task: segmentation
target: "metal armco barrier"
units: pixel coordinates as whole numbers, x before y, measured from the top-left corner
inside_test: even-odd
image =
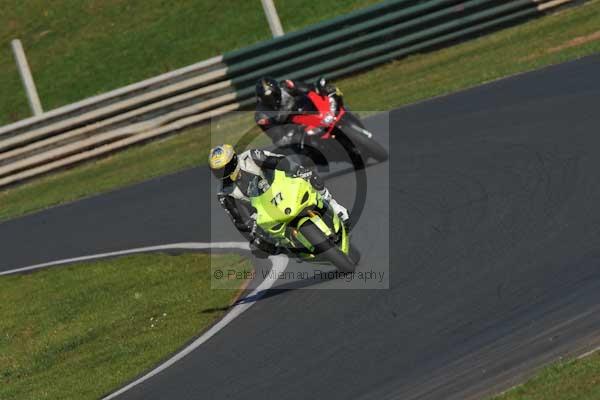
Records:
[[[445,46],[520,22],[574,0],[388,0],[368,8],[360,10],[171,72],[14,123],[0,128],[0,187],[18,183],[52,171],[123,149],[129,146],[172,133],[239,109],[251,107],[254,103],[254,84],[259,77],[267,75],[282,78],[313,80],[322,75],[335,79],[411,54]]]

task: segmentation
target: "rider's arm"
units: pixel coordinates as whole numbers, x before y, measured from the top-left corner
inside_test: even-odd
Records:
[[[311,91],[315,90],[315,86],[313,84],[309,84],[301,81],[285,80],[280,83],[282,87],[283,87],[293,96],[302,95],[306,94]]]
[[[243,206],[241,201],[236,201],[236,199],[226,193],[220,192],[217,196],[220,204],[231,219],[238,230],[243,233],[249,233],[253,230],[254,222],[251,216],[251,210],[247,209],[241,211],[239,206]]]
[[[291,172],[296,165],[285,156],[281,154],[277,154],[266,150],[255,149],[251,151],[252,160],[261,168],[275,170],[273,169],[281,170],[285,172]]]
[[[286,88],[291,95],[295,96],[300,95],[304,95],[312,91],[315,91],[324,96],[329,96],[332,100],[330,103],[330,113],[333,115],[337,115],[339,109],[342,105],[343,95],[338,87],[328,82],[322,78],[319,78],[313,85],[298,81],[286,80],[281,82],[281,85]]]
[[[251,217],[247,211],[248,216],[244,217],[236,204],[236,200],[232,197],[224,193],[219,193],[218,198],[221,205],[233,221],[235,226],[250,243],[250,247],[253,253],[261,258],[277,253],[277,247],[269,240],[269,236],[262,229],[256,225],[255,221],[252,216]]]
[[[286,122],[290,113],[269,109],[259,102],[256,107],[255,116],[255,122],[264,130],[268,129],[273,126],[279,124]]]
[[[333,115],[337,115],[338,110],[343,104],[343,95],[340,89],[336,86],[328,82],[325,79],[321,78],[315,83],[315,87],[317,87],[320,94],[326,96],[327,96],[331,99],[330,104],[330,111]]]
[[[254,162],[261,168],[283,170],[287,175],[303,178],[312,184],[315,189],[320,191],[325,188],[323,179],[317,174],[311,170],[291,160],[283,155],[274,153],[264,150],[254,149],[251,153]]]

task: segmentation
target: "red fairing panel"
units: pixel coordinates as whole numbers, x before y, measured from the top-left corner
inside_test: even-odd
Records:
[[[330,100],[328,96],[322,96],[313,91],[313,92],[308,93],[308,97],[318,111],[315,113],[311,113],[296,115],[293,116],[291,120],[294,124],[303,125],[306,131],[319,127],[329,128],[324,135],[320,136],[324,139],[329,138],[332,130],[334,129],[337,122],[343,115],[345,112],[344,108],[340,109],[336,119],[333,123],[329,124],[324,123],[323,120],[330,111]]]

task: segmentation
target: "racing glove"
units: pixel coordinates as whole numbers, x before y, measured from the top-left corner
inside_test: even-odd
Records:
[[[299,164],[295,169],[293,173],[294,177],[300,177],[311,183],[314,189],[320,192],[324,190],[325,188],[324,182],[322,178],[311,170]]]

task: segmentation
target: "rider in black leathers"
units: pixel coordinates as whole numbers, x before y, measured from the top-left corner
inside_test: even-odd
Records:
[[[314,85],[298,81],[286,80],[279,82],[272,78],[266,77],[260,79],[256,85],[257,102],[255,116],[255,121],[272,140],[277,147],[284,147],[294,142],[306,127],[290,123],[290,118],[295,114],[308,111],[309,103],[306,98],[307,94],[312,90],[332,98],[336,101],[331,102],[331,115],[335,116],[338,110],[342,105],[342,93],[334,86],[329,84],[324,78],[320,78]]]

